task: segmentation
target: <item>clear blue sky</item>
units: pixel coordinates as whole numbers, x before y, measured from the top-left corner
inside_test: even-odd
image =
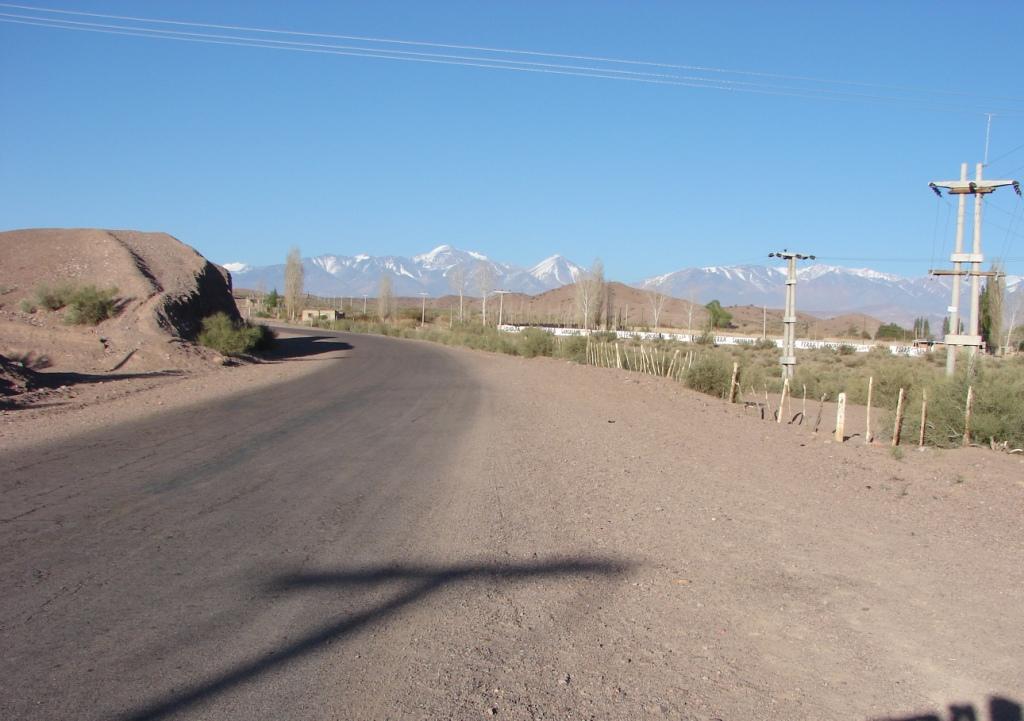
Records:
[[[294,243],[305,254],[415,254],[445,242],[527,266],[556,251],[585,264],[600,255],[612,277],[631,280],[688,266],[764,262],[767,251],[787,247],[830,258],[915,259],[835,262],[913,275],[925,274],[935,244],[951,243],[947,209],[927,188],[928,180],[955,177],[961,161],[979,162],[984,148],[985,110],[994,111],[988,175],[1024,177],[1024,148],[998,158],[1024,143],[1024,91],[1019,58],[1024,3],[999,0],[974,7],[943,2],[549,2],[236,2],[58,0],[44,7],[186,21],[613,57],[943,91],[949,95],[639,66],[619,68],[804,88],[811,98],[557,75],[194,43],[0,23],[0,228],[77,225],[169,231],[217,262],[277,263]],[[1024,259],[1024,207],[1009,190],[1001,190],[986,217],[986,251]],[[896,102],[828,100],[819,89],[888,96]],[[591,62],[522,56],[533,61],[593,66]],[[457,50],[394,46],[407,50],[460,54]],[[340,40],[286,37],[298,41],[345,43]],[[1024,263],[1013,261],[1008,270],[1022,274]]]

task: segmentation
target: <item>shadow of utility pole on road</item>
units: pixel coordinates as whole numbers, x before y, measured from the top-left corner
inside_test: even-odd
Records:
[[[876,721],[1024,721],[1021,705],[1007,698],[995,696],[989,699],[989,712],[987,717],[979,715],[975,707],[969,704],[964,705],[952,704],[948,707],[949,713],[948,718],[937,714],[930,714],[901,717],[889,717],[873,719]]]
[[[593,575],[611,576],[625,573],[632,564],[605,559],[556,559],[528,564],[474,564],[440,567],[399,565],[357,570],[320,573],[286,574],[275,579],[266,587],[269,592],[301,592],[307,590],[369,586],[398,581],[408,581],[413,585],[388,600],[366,611],[342,617],[309,633],[273,654],[239,664],[203,682],[184,689],[127,712],[119,717],[125,721],[149,721],[166,717],[208,700],[241,684],[254,680],[269,670],[280,667],[316,652],[329,643],[383,618],[444,588],[455,584],[478,581],[488,583],[512,583],[536,578]]]

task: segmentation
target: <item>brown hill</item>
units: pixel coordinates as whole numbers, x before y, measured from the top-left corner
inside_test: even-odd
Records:
[[[187,367],[211,359],[214,355],[185,342],[196,337],[202,318],[220,311],[238,318],[231,296],[229,275],[190,247],[167,234],[89,229],[35,229],[0,232],[0,352],[12,359],[29,359],[28,366],[78,372],[138,371]],[[52,311],[39,306],[38,291],[44,287],[56,288],[62,285],[116,288],[116,315],[94,326],[68,325],[66,309]]]
[[[502,320],[515,324],[573,325],[577,322],[576,285],[571,284],[536,295],[506,293],[503,301],[494,295],[488,298],[488,320],[497,320],[499,306],[503,307]],[[798,311],[798,337],[817,339],[859,339],[865,331],[872,337],[881,324],[880,320],[861,314],[845,314],[828,319]],[[647,291],[617,282],[610,282],[613,316],[621,327],[650,328],[654,323],[654,304],[652,295]],[[770,337],[782,336],[783,310],[745,305],[725,307],[733,316],[732,327],[727,331],[742,335],[760,336],[765,330]],[[702,331],[707,323],[708,312],[702,304],[675,297],[667,297],[660,313],[658,327],[666,331]],[[459,299],[455,294],[436,298],[426,298],[426,308],[447,318],[449,312],[458,315]],[[467,295],[463,297],[464,311],[467,317],[479,317],[482,304],[480,298]],[[395,300],[400,308],[420,308],[423,301],[420,297],[399,297]],[[362,307],[361,299],[351,300],[345,309],[359,313]],[[343,299],[317,299],[315,303],[340,307]],[[367,308],[371,314],[375,312],[375,299],[369,298]]]
[[[576,285],[568,285],[533,296],[517,293],[506,294],[504,301],[504,319],[509,323],[571,325],[576,319]],[[856,338],[864,331],[873,336],[881,323],[878,319],[860,314],[848,314],[826,319],[798,311],[798,336],[804,338]],[[649,292],[617,282],[610,284],[613,315],[625,327],[649,327],[653,325],[654,311],[652,297]],[[761,335],[767,319],[767,335],[781,337],[783,310],[750,305],[726,307],[733,316],[733,332],[747,335]],[[707,324],[708,313],[704,305],[673,297],[667,297],[659,317],[659,327],[666,330],[685,331],[689,329],[700,331]],[[458,296],[427,299],[427,307],[444,311],[458,307]],[[480,312],[480,299],[465,297],[466,312],[475,315]],[[488,300],[489,314],[497,312],[498,298]],[[401,306],[418,304],[420,299],[400,299]]]

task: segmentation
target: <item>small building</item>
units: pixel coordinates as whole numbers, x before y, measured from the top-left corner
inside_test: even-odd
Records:
[[[304,323],[311,323],[322,320],[331,321],[343,319],[345,316],[345,312],[332,308],[326,309],[303,309],[301,313],[301,321]]]

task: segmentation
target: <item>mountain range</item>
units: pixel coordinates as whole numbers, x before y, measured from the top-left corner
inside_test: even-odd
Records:
[[[390,277],[395,295],[412,296],[422,293],[435,297],[458,292],[458,276],[462,274],[465,294],[479,296],[478,270],[485,268],[491,279],[490,288],[535,295],[573,282],[586,269],[560,255],[553,255],[528,268],[496,261],[482,254],[443,245],[417,256],[323,255],[303,259],[305,292],[323,296],[376,296],[382,275]],[[905,277],[870,269],[814,264],[798,268],[797,304],[801,311],[824,316],[846,313],[864,313],[888,322],[910,324],[916,316],[924,316],[940,323],[950,299],[949,277]],[[660,287],[669,295],[705,304],[715,298],[725,305],[783,306],[785,271],[783,266],[738,265],[687,268],[631,283],[638,288]],[[284,288],[284,264],[254,267],[244,263],[223,264],[232,274],[235,287],[267,290]],[[1011,299],[1023,297],[1017,294],[1024,285],[1020,276],[1008,276],[1007,287]],[[967,311],[965,292],[961,307]]]
[[[527,269],[496,261],[476,252],[460,250],[448,245],[442,245],[426,253],[414,256],[324,255],[303,259],[305,291],[309,293],[324,296],[374,296],[378,293],[381,276],[391,277],[393,293],[400,296],[413,296],[423,292],[435,297],[458,292],[458,278],[461,270],[465,295],[480,295],[477,278],[481,268],[485,268],[490,278],[489,289],[501,289],[530,294],[538,293],[572,283],[583,269],[560,255],[554,255]],[[230,271],[236,287],[267,290],[284,288],[284,264],[256,267],[241,263],[228,263],[223,266]]]

